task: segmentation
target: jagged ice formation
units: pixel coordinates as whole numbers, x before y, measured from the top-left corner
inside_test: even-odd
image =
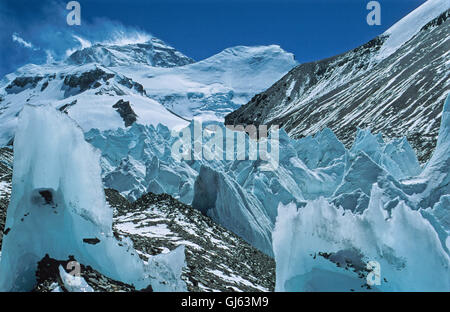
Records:
[[[144,288],[151,284],[154,290],[185,290],[185,285],[179,278],[184,261],[184,250],[178,250],[166,255],[150,259],[146,264],[140,259],[129,240],[116,241],[112,231],[112,209],[106,204],[99,163],[100,153],[85,141],[82,130],[69,117],[50,106],[32,106],[26,105],[19,118],[21,127],[16,132],[14,147],[14,163],[11,200],[8,209],[3,240],[0,268],[0,291],[28,291],[34,288],[37,264],[46,254],[56,259],[66,259],[73,255],[79,262],[90,266],[108,277],[134,285],[137,289]]]

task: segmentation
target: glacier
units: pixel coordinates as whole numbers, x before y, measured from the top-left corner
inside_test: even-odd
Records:
[[[285,205],[293,202],[300,207],[306,206],[309,201],[324,197],[332,204],[355,213],[361,213],[369,207],[373,184],[378,184],[390,199],[387,205],[392,210],[401,200],[414,210],[436,207],[436,211],[443,211],[438,204],[442,195],[450,194],[448,187],[448,139],[445,134],[447,113],[444,109],[442,116],[442,128],[438,148],[424,169],[419,163],[413,149],[404,137],[385,142],[380,134],[372,134],[370,129],[358,129],[354,144],[347,150],[330,129],[326,128],[314,135],[297,140],[291,139],[282,128],[278,133],[279,165],[276,171],[262,171],[265,161],[258,160],[237,160],[216,160],[194,159],[180,161],[171,156],[171,148],[178,136],[161,124],[156,127],[136,124],[126,129],[101,131],[94,129],[85,134],[87,141],[102,151],[102,174],[105,185],[118,190],[130,200],[134,200],[146,192],[167,193],[207,215],[220,224],[240,236],[265,253],[273,256],[272,236],[280,202]],[[209,138],[204,136],[202,141],[205,145]],[[250,139],[245,135],[247,147]],[[187,127],[194,128],[194,121]],[[219,123],[209,122],[222,127]]]
[[[276,263],[276,291],[450,291],[450,226],[449,174],[450,164],[450,96],[447,97],[442,114],[437,147],[424,169],[415,176],[398,180],[379,171],[367,171],[365,176],[360,174],[360,180],[349,184],[347,179],[348,190],[355,189],[358,185],[371,185],[368,207],[356,213],[350,212],[342,206],[323,197],[307,201],[306,205],[301,207],[293,203],[286,205],[279,204],[277,220],[273,234],[273,246]],[[373,270],[368,264],[374,260],[379,266],[379,282],[374,285],[367,279]],[[376,138],[369,136],[368,144],[361,144],[357,137],[354,147],[361,146],[376,151],[380,150]],[[371,178],[367,179],[370,174],[378,175],[373,184]],[[416,163],[409,161],[408,166]],[[372,156],[375,160],[380,157]]]
[[[194,155],[188,160],[181,160],[173,156],[172,148],[183,131],[195,131],[195,119],[179,131],[161,124],[142,124],[138,121],[126,128],[82,130],[64,114],[58,113],[54,106],[27,105],[19,115],[21,126],[16,133],[13,191],[6,227],[11,229],[5,238],[0,265],[0,289],[24,290],[33,284],[33,266],[48,252],[55,258],[66,258],[69,254],[110,277],[143,288],[151,283],[154,291],[186,290],[179,278],[184,262],[182,250],[152,258],[144,264],[134,252],[130,241],[119,246],[111,234],[111,213],[105,205],[103,187],[112,187],[132,201],[148,192],[169,194],[207,215],[277,261],[277,291],[319,290],[449,290],[449,233],[450,101],[448,96],[441,115],[441,125],[436,149],[428,162],[421,166],[409,142],[404,138],[385,141],[381,135],[368,129],[358,129],[353,146],[348,150],[330,129],[325,128],[314,135],[292,140],[282,128],[276,135],[279,150],[276,171],[263,170],[267,161],[249,159],[247,153],[244,160],[224,158],[209,160]],[[367,286],[368,265],[372,260],[380,263],[383,278],[381,285]],[[263,139],[258,143],[242,132],[236,132],[236,137],[244,136],[246,146],[266,143]],[[83,243],[83,238],[99,238],[101,243],[93,245]],[[204,134],[198,143],[208,146],[213,138]],[[203,124],[227,130],[221,122],[211,121]],[[64,233],[64,244],[54,238],[54,233]],[[430,255],[421,266],[416,260],[424,254]],[[130,270],[115,265],[118,256]],[[44,234],[38,237],[31,234],[37,228]],[[85,140],[100,151],[101,155],[90,147]],[[44,217],[45,222],[37,225],[36,221]],[[421,279],[414,284],[412,275]],[[270,142],[274,134],[270,133],[266,142]],[[329,283],[330,277],[339,282]],[[90,209],[95,202],[98,209]],[[435,266],[437,273],[429,272]],[[101,253],[115,256],[102,257]]]
[[[112,208],[107,205],[101,178],[100,153],[85,141],[83,131],[74,121],[50,105],[42,106],[25,105],[19,117],[20,127],[15,134],[12,194],[8,209],[2,248],[0,263],[0,291],[28,291],[34,288],[37,263],[47,254],[56,259],[67,259],[70,255],[85,265],[89,265],[106,276],[133,285],[138,289],[145,288],[151,284],[154,290],[165,290],[180,291],[186,289],[185,283],[180,279],[181,269],[184,265],[184,248],[143,263],[129,240],[116,241],[112,228]]]
[[[305,207],[298,209],[296,205],[280,206],[278,218],[273,235],[274,251],[276,262],[276,291],[442,291],[450,291],[450,258],[448,253],[444,250],[433,226],[417,211],[411,209],[401,202],[388,213],[383,202],[383,190],[374,185],[369,206],[362,214],[355,214],[336,207],[323,198],[309,202]],[[371,261],[378,261],[380,268],[380,285],[370,285],[367,281],[367,264]]]
[[[103,180],[107,187],[115,188],[132,201],[146,192],[167,193],[203,212],[214,220],[242,237],[256,247],[268,254],[273,255],[271,236],[278,213],[278,205],[292,202],[304,207],[308,201],[324,197],[337,206],[359,213],[367,209],[371,196],[372,184],[377,183],[385,188],[392,198],[388,207],[396,207],[398,199],[404,200],[412,209],[431,208],[439,202],[441,194],[450,194],[444,176],[448,171],[446,148],[448,138],[442,138],[433,157],[425,168],[421,167],[413,150],[406,139],[402,138],[385,142],[380,134],[372,134],[369,129],[359,129],[352,148],[347,150],[330,129],[326,128],[315,135],[296,140],[291,139],[283,130],[279,130],[279,168],[275,171],[261,171],[261,160],[199,160],[179,161],[173,158],[170,151],[176,139],[168,128],[161,125],[155,127],[135,124],[131,128],[105,131],[92,130],[86,134],[86,140],[102,151]],[[446,122],[445,111],[442,118],[443,128]],[[438,192],[433,198],[427,194]],[[435,187],[439,182],[444,188]],[[430,178],[437,182],[428,182]]]
[[[98,44],[76,51],[64,61],[42,65],[28,64],[0,80],[0,145],[15,145],[13,189],[0,261],[0,290],[28,290],[32,288],[36,263],[46,254],[62,260],[70,255],[110,277],[143,288],[151,284],[155,291],[182,291],[187,289],[180,277],[185,262],[183,245],[172,252],[141,261],[130,239],[116,240],[111,230],[112,210],[105,202],[103,187],[114,188],[133,202],[147,192],[169,194],[198,210],[277,260],[276,291],[449,291],[450,219],[450,98],[438,88],[426,97],[403,92],[416,82],[427,90],[441,85],[446,91],[445,55],[446,28],[439,27],[439,16],[448,16],[449,1],[429,0],[380,36],[362,47],[322,62],[304,64],[292,71],[297,64],[293,55],[275,45],[229,48],[207,59],[196,62],[156,38],[140,43]],[[236,131],[236,137],[244,135],[245,145],[263,145],[276,137],[277,158],[253,160],[246,154],[244,160],[198,158],[194,150],[191,159],[180,160],[172,154],[180,133],[192,131],[198,121],[224,130],[223,117],[244,105],[245,114],[232,119],[232,124],[265,119],[267,124],[283,123],[291,135],[310,135],[294,140],[283,130],[256,143],[247,135]],[[303,110],[298,100],[324,99],[328,91],[332,96],[325,109]],[[420,129],[409,143],[406,138],[385,139],[372,128],[384,130],[389,137],[411,134],[410,129]],[[289,129],[298,122],[284,117],[301,116],[301,112],[312,117],[312,122],[301,122],[298,129]],[[348,112],[348,98],[367,105],[363,110]],[[441,120],[436,148],[430,158],[429,139],[436,137],[439,116]],[[210,145],[215,139],[206,135],[191,144]],[[347,90],[339,100],[332,91],[340,86]],[[416,113],[391,110],[408,104]],[[69,290],[71,279],[62,270],[60,275]],[[416,72],[419,67],[433,69],[408,77],[408,71]],[[82,279],[81,286],[73,291],[92,290]],[[365,101],[367,94],[375,95],[377,104]],[[399,88],[409,100],[402,100],[394,90]],[[435,111],[447,96],[442,114]],[[386,86],[367,91],[362,85]],[[265,170],[268,164],[277,164],[276,171]],[[421,79],[429,72],[438,75],[429,79]],[[369,82],[355,78],[355,70]],[[440,62],[427,62],[435,54]],[[374,286],[369,277],[381,278]],[[363,121],[353,125],[358,116],[364,116]],[[421,165],[410,143],[420,154]],[[432,87],[426,85],[427,81],[437,82]],[[381,271],[376,275],[376,263]]]

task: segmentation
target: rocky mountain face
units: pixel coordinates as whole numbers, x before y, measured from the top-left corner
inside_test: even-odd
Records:
[[[156,195],[149,192],[131,204],[116,191],[109,189],[106,192],[109,203],[115,207],[114,228],[119,237],[129,237],[133,242],[134,247],[144,261],[148,260],[147,255],[154,255],[166,252],[184,244],[187,266],[182,275],[187,285],[189,291],[273,291],[275,278],[275,268],[273,259],[259,251],[247,243],[241,238],[214,222],[199,211],[174,199],[171,195],[163,194]]]
[[[186,283],[189,291],[273,291],[275,284],[275,261],[251,246],[242,239],[214,222],[191,207],[180,202],[166,194],[157,195],[149,193],[131,203],[116,191],[106,188],[105,192],[108,203],[114,210],[113,233],[119,240],[130,239],[142,260],[148,261],[150,256],[166,253],[181,245],[186,245],[185,251],[187,266],[181,276]],[[59,265],[66,269],[68,262],[77,259],[53,259],[46,257],[39,262],[36,274],[38,283],[33,291],[67,291],[58,272]],[[12,160],[12,150],[3,147],[0,151],[0,249],[2,236],[8,233],[3,229],[11,190]],[[134,287],[111,279],[88,267],[82,265],[81,276],[94,291],[135,291]]]
[[[435,146],[440,123],[439,119],[445,97],[450,89],[448,63],[450,23],[449,18],[449,4],[445,1],[434,0],[427,2],[395,25],[385,33],[364,45],[346,53],[320,61],[302,64],[292,70],[267,90],[253,97],[250,102],[225,117],[226,124],[256,124],[281,125],[291,137],[298,138],[313,134],[326,127],[331,128],[348,147],[352,144],[357,128],[371,128],[372,131],[381,132],[388,138],[406,136],[416,151],[421,162],[428,161]]]
[[[152,38],[144,43],[129,44],[123,45],[113,45],[97,44],[90,47],[79,50],[70,55],[67,61],[69,64],[82,65],[89,63],[96,63],[105,66],[119,66],[142,65],[148,65],[158,67],[172,67],[181,66],[193,63],[194,60],[184,55],[158,38]]]
[[[11,148],[1,148],[0,151],[0,253],[1,249],[2,238],[5,232],[4,228],[6,217],[6,213],[8,205],[11,192],[12,172],[12,164],[13,154]]]

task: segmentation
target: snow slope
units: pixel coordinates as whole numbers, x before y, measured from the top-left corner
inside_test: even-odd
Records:
[[[438,17],[443,12],[450,9],[450,4],[448,1],[436,0],[429,0],[396,23],[385,32],[382,36],[387,38],[376,57],[377,59],[381,60],[391,55],[416,34],[430,21]]]
[[[126,127],[125,119],[114,105],[120,101],[129,102],[131,111],[136,117],[136,122],[143,124],[154,124],[163,123],[170,127],[176,129],[187,125],[186,121],[170,112],[159,103],[147,97],[142,86],[129,78],[107,68],[94,64],[89,64],[78,66],[72,65],[55,64],[51,65],[27,65],[21,68],[15,73],[7,75],[2,84],[3,88],[0,94],[0,144],[5,145],[13,138],[18,120],[18,116],[24,104],[33,105],[50,104],[55,108],[65,112],[72,118],[86,131],[95,128],[104,130],[122,128]]]

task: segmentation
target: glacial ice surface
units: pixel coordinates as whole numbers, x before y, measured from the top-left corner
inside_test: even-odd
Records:
[[[448,179],[449,165],[448,110],[450,105],[446,104],[442,117],[442,125],[437,148],[433,156],[425,167],[421,167],[413,150],[406,139],[400,138],[385,142],[380,134],[372,134],[370,129],[358,129],[355,141],[351,149],[346,149],[330,129],[326,128],[314,135],[297,140],[292,139],[281,129],[278,134],[278,167],[272,171],[262,170],[267,162],[260,160],[249,160],[247,152],[245,160],[226,159],[226,139],[219,153],[224,153],[222,160],[206,160],[191,151],[191,160],[178,160],[171,155],[171,148],[178,139],[169,129],[161,125],[155,127],[136,124],[127,129],[103,131],[92,130],[86,134],[87,140],[102,151],[103,180],[107,187],[115,188],[132,200],[146,192],[167,193],[201,211],[223,226],[237,234],[267,254],[273,255],[272,236],[280,202],[283,206],[293,202],[299,207],[305,207],[309,202],[323,197],[331,204],[353,213],[361,213],[368,208],[374,183],[384,191],[383,195],[386,199],[385,208],[389,211],[398,206],[400,201],[413,210],[432,208],[440,202],[442,196],[450,194]],[[203,146],[208,145],[212,138],[206,131],[201,139]],[[184,129],[191,134],[195,132],[195,121]],[[190,138],[193,148],[199,142]],[[247,148],[252,140],[245,136]],[[273,143],[269,134],[268,146]],[[221,127],[220,123],[208,123]],[[433,218],[433,214],[429,212],[428,217]],[[444,222],[436,220],[435,224]]]
[[[199,142],[203,148],[227,139],[204,131],[200,140],[187,136],[193,148],[189,150],[191,159],[180,160],[173,155],[173,146],[181,137],[161,124],[156,127],[136,124],[126,129],[100,131],[94,129],[85,134],[86,140],[101,151],[102,178],[105,186],[116,189],[133,201],[146,192],[168,193],[199,210],[264,252],[275,257],[277,264],[277,290],[449,290],[449,198],[450,106],[448,98],[443,111],[437,147],[429,162],[422,168],[406,138],[385,142],[379,134],[372,134],[369,129],[359,129],[352,149],[347,149],[327,127],[315,135],[294,141],[281,129],[278,134],[276,171],[264,170],[268,162],[250,159],[247,151],[244,160],[236,159],[238,152],[233,150],[233,159],[227,158],[226,145],[213,147],[221,159],[205,160],[194,147]],[[154,290],[184,289],[178,278],[185,260],[175,255],[183,252],[176,251],[166,259],[155,258],[144,264],[137,260],[129,243],[121,250],[110,237],[110,213],[104,209],[91,209],[91,201],[105,207],[101,181],[83,176],[88,171],[90,176],[100,176],[100,168],[85,160],[87,155],[96,154],[84,141],[80,128],[74,136],[58,119],[44,109],[26,122],[16,138],[16,149],[25,151],[16,161],[13,185],[14,189],[6,227],[13,225],[29,234],[30,230],[20,219],[30,217],[23,204],[29,195],[37,206],[46,206],[53,201],[61,204],[65,222],[77,225],[59,230],[73,243],[29,248],[34,254],[45,248],[52,248],[53,258],[67,258],[66,248],[71,248],[71,254],[108,276],[144,286],[143,281],[153,280]],[[123,278],[108,261],[115,261],[114,257],[99,259],[90,251],[94,248],[102,248],[130,259],[127,263],[131,268]],[[369,288],[365,285],[370,261],[377,261],[381,266],[382,283]],[[13,247],[8,241],[19,232],[12,230],[6,237],[0,271],[15,253],[8,253],[6,249],[29,250]],[[102,242],[94,246],[79,243],[86,236],[97,236]],[[261,140],[258,144],[275,147],[272,132],[266,140]],[[235,138],[243,138],[247,147],[255,142],[240,131]],[[182,130],[185,135],[195,133],[196,122]],[[214,126],[226,131],[220,123],[210,122],[207,127]],[[27,107],[23,115],[31,114],[36,108]],[[164,285],[165,280],[171,281],[173,287]],[[48,213],[45,209],[37,209],[39,214]],[[276,157],[269,153],[269,163]],[[79,185],[73,181],[90,181]],[[24,271],[16,266],[15,273]],[[42,140],[52,134],[52,140]],[[329,284],[330,278],[338,282]],[[52,123],[42,121],[56,119]]]
[[[405,140],[393,141],[396,152],[392,153],[392,148],[379,148],[384,144],[381,139],[366,132],[359,132],[352,150],[364,151],[349,168],[337,192],[346,194],[356,189],[365,194],[369,202],[367,208],[351,212],[338,202],[323,197],[307,201],[305,206],[300,207],[293,203],[286,205],[280,204],[273,236],[273,246],[276,263],[276,291],[450,291],[450,210],[449,167],[450,161],[450,95],[444,104],[437,146],[433,156],[421,172]],[[359,206],[358,199],[354,196],[350,205]],[[375,272],[371,264],[375,261],[379,266],[379,270]],[[377,283],[373,284],[373,273],[379,276]],[[362,166],[354,165],[362,161]]]
[[[14,162],[11,200],[8,208],[5,228],[9,233],[3,237],[2,254],[0,265],[0,291],[26,291],[34,288],[37,263],[47,254],[54,259],[66,259],[73,255],[79,262],[90,266],[110,278],[134,285],[138,289],[146,287],[162,278],[156,264],[152,266],[153,270],[139,258],[131,243],[126,241],[118,242],[113,235],[112,226],[112,209],[106,204],[103,186],[101,178],[100,153],[85,141],[83,132],[73,120],[49,106],[32,106],[26,105],[20,116],[20,126],[16,133],[14,145]],[[163,263],[166,271],[174,270],[172,279],[167,281],[166,289],[177,290],[185,290],[185,285],[179,277],[180,263],[184,263],[184,252],[166,255],[167,259],[151,259],[155,264]]]
[[[323,198],[309,202],[304,208],[297,209],[297,205],[291,204],[286,206],[280,205],[278,218],[273,235],[274,252],[276,261],[276,291],[446,291],[450,291],[450,259],[448,253],[444,250],[433,226],[417,211],[411,209],[401,202],[389,212],[385,209],[383,190],[374,185],[369,206],[362,214],[355,214],[336,207]],[[370,261],[379,262],[380,284],[368,285],[366,268]]]
[[[67,273],[61,265],[59,267],[59,274],[62,281],[66,290],[70,292],[94,292],[94,291],[85,280],[83,277],[79,276],[75,276]]]

